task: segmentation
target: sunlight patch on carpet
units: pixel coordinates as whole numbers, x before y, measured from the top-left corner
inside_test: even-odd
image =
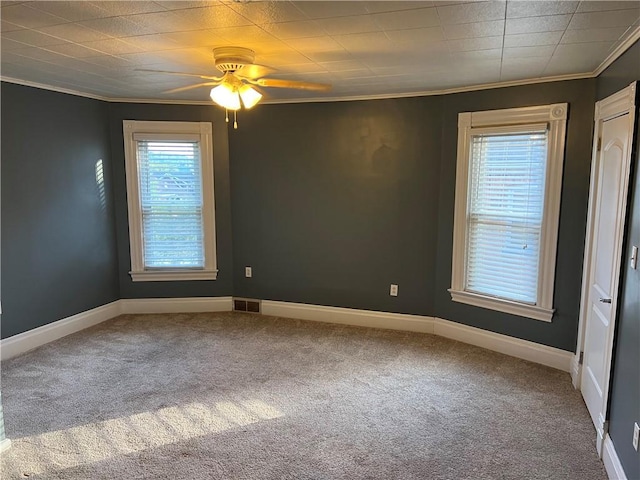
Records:
[[[151,412],[144,412],[122,417],[22,438],[12,439],[12,448],[8,453],[11,458],[7,458],[14,471],[32,475],[70,468],[85,464],[102,461],[112,457],[129,454],[203,436],[282,417],[283,413],[271,406],[257,399],[238,402],[223,401],[209,406],[202,403],[193,403],[180,406],[167,407]]]

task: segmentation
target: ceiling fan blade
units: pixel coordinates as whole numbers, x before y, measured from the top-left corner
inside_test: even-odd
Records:
[[[331,89],[331,85],[327,84],[315,83],[302,81],[268,78],[261,78],[256,81],[258,85],[266,87],[286,88],[319,91],[327,91]]]
[[[262,65],[254,64],[246,64],[234,73],[240,77],[254,80],[259,78],[264,77],[276,71],[276,69]]]
[[[135,71],[154,73],[169,74],[173,75],[186,76],[194,77],[211,80],[218,81],[222,79],[222,77],[218,77],[200,74],[196,74],[180,72],[168,71],[161,70],[143,69],[135,69]]]
[[[192,85],[173,89],[162,92],[163,94],[167,94],[176,93],[206,86],[212,86],[217,85],[220,83],[218,82],[205,82],[201,83]]]

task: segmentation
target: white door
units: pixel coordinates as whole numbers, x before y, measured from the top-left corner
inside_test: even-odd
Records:
[[[583,326],[584,330],[583,361],[580,386],[584,399],[598,434],[597,448],[600,453],[607,427],[606,417],[616,308],[620,270],[620,260],[625,219],[634,113],[632,108],[623,113],[615,112],[604,118],[596,119],[596,133],[599,137],[599,151],[595,152],[593,168],[590,205],[589,256],[583,291]]]

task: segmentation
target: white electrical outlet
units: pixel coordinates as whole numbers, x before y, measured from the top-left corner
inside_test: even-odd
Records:
[[[251,278],[252,276],[252,267],[248,266],[246,266],[245,269],[245,277],[247,278]]]
[[[638,444],[640,431],[640,427],[637,422],[635,424],[634,422],[634,427],[632,443],[635,450],[638,451]]]
[[[638,264],[638,247],[636,246],[632,246],[632,250],[630,262],[630,266],[632,269],[636,269]]]
[[[398,296],[398,285],[394,284],[391,284],[390,289],[390,296]]]

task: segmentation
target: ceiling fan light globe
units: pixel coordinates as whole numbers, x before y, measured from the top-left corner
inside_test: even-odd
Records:
[[[235,89],[229,88],[229,86],[225,84],[220,85],[215,87],[211,90],[210,95],[211,99],[217,104],[229,110],[238,110],[241,108],[240,97],[238,93]]]
[[[249,85],[245,85],[239,89],[239,93],[243,104],[246,109],[249,109],[256,105],[262,98],[262,94],[255,89]]]

